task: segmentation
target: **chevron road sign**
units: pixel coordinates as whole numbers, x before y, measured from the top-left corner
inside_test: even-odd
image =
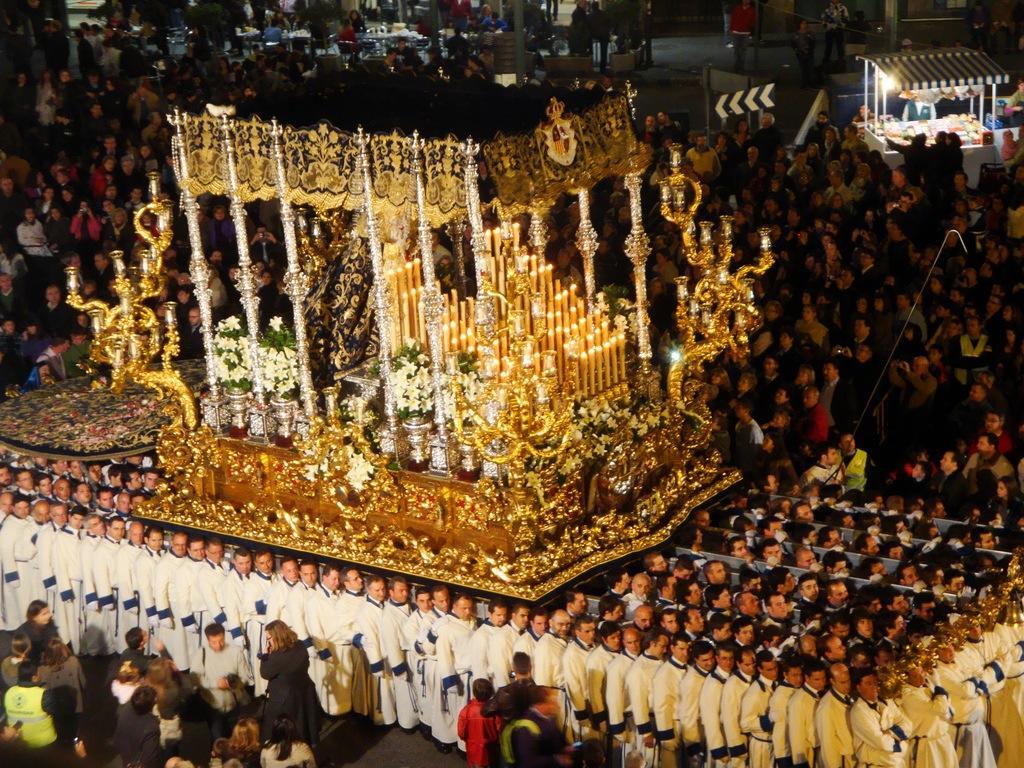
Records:
[[[715,110],[720,119],[724,120],[731,114],[740,116],[750,112],[771,108],[775,106],[773,99],[775,83],[769,83],[761,86],[754,87],[748,90],[722,94],[715,105]]]

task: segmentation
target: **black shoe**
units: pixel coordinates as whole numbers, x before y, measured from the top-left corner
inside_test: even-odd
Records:
[[[448,754],[452,753],[453,749],[453,745],[445,743],[440,743],[436,746],[440,752],[444,754]]]

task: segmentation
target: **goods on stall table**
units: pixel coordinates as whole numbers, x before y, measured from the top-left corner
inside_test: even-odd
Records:
[[[916,134],[925,134],[927,146],[933,144],[935,135],[939,132],[959,134],[963,146],[983,145],[986,130],[975,116],[967,114],[960,114],[932,120],[912,122],[905,122],[890,120],[884,121],[884,137],[897,143],[909,144]]]

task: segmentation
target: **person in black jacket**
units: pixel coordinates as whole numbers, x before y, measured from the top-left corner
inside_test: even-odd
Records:
[[[265,630],[267,640],[266,653],[261,657],[260,674],[267,682],[267,700],[261,725],[262,739],[270,739],[275,721],[280,714],[288,715],[294,720],[299,738],[310,745],[317,744],[319,732],[319,701],[313,684],[308,674],[309,658],[305,647],[299,643],[297,636],[283,621],[276,620],[269,623]]]
[[[136,766],[140,768],[159,768],[164,764],[160,744],[160,731],[158,718],[153,714],[157,696],[155,689],[147,685],[142,685],[134,691],[127,706],[119,708],[113,741],[124,766]]]
[[[34,600],[29,603],[26,613],[26,621],[17,628],[16,632],[21,632],[27,635],[32,645],[29,657],[34,664],[39,664],[43,651],[52,637],[58,637],[58,632],[52,614],[46,602],[42,600]]]

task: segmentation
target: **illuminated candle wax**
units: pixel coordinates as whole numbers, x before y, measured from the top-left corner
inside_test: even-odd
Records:
[[[77,293],[80,283],[80,277],[78,267],[70,266],[65,269],[67,284],[67,289],[69,293]]]
[[[176,327],[177,323],[176,302],[167,302],[163,305],[164,315],[164,323],[170,328]]]

